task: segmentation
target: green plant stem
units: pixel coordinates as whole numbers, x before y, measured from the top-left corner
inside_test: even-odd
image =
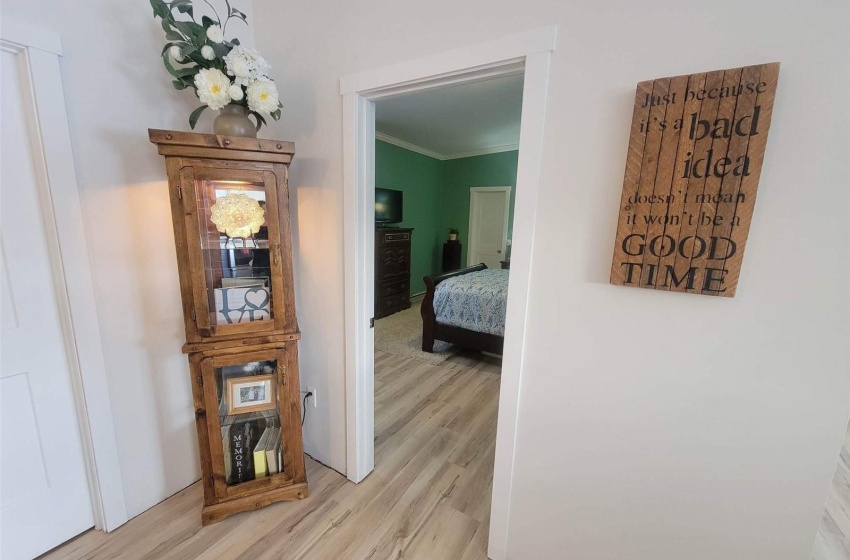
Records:
[[[205,3],[212,9],[214,14],[215,14],[216,18],[218,24],[221,25],[221,20],[219,15],[214,7],[208,0],[204,0]],[[225,29],[221,30],[224,31],[224,30]],[[225,25],[226,27],[226,22]]]

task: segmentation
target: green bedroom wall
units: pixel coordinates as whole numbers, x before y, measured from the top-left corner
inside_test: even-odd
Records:
[[[511,239],[514,214],[516,175],[517,177],[518,150],[498,153],[443,161],[444,180],[442,185],[440,203],[441,214],[440,221],[441,225],[440,229],[445,233],[450,226],[459,229],[459,239],[462,244],[461,265],[466,266],[467,252],[469,237],[470,187],[486,187],[511,186],[507,239]]]
[[[404,191],[404,220],[399,227],[414,227],[412,246],[410,294],[424,292],[423,276],[441,272],[442,246],[447,238],[449,226],[460,229],[459,238],[463,246],[461,260],[462,267],[466,265],[470,200],[470,187],[512,186],[509,214],[508,240],[512,234],[518,153],[514,151],[441,161],[376,139],[376,187]]]
[[[376,187],[403,191],[403,221],[399,226],[414,228],[411,249],[411,270],[410,293],[415,294],[426,291],[421,277],[439,272],[441,265],[441,245],[443,236],[440,231],[440,188],[442,181],[443,162],[378,140],[375,155],[376,161],[375,172]]]

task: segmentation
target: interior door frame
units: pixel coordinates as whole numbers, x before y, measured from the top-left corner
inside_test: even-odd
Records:
[[[478,264],[477,259],[473,259],[474,249],[477,243],[477,237],[476,233],[477,220],[473,217],[475,216],[476,194],[491,192],[504,192],[505,200],[504,225],[505,227],[501,245],[501,249],[503,256],[506,249],[510,208],[510,200],[511,186],[504,186],[502,187],[470,187],[470,207],[468,231],[469,239],[469,245],[467,253],[467,266],[472,266]]]
[[[36,118],[30,121],[30,141],[36,158],[34,162],[53,275],[82,444],[96,529],[111,531],[128,520],[115,431],[85,233],[60,70],[61,36],[50,31],[28,25],[9,17],[3,17],[0,33],[0,48],[22,57],[29,89],[26,101]]]
[[[488,555],[495,560],[504,559],[506,554],[516,435],[526,333],[526,317],[543,144],[550,61],[556,45],[557,25],[536,29],[398,64],[343,77],[339,83],[343,106],[344,244],[346,452],[346,476],[354,482],[361,482],[374,468],[374,333],[370,323],[374,309],[374,198],[375,176],[375,100],[401,94],[513,74],[524,73],[524,81],[513,231],[512,271],[509,292],[499,405]]]

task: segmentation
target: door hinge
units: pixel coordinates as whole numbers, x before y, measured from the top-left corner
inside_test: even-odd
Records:
[[[201,373],[198,373],[197,376],[197,383],[199,387],[203,387],[203,377]]]
[[[194,306],[191,310],[191,319],[194,321],[196,321],[196,311]]]
[[[182,188],[179,184],[176,188],[177,189],[177,193],[178,199],[182,199],[183,197],[182,192]]]
[[[370,318],[369,324],[370,328],[374,328],[374,322],[375,320],[373,316],[372,318]]]

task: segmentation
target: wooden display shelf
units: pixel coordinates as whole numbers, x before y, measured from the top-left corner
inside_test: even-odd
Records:
[[[148,135],[166,161],[186,339],[183,349],[189,361],[204,492],[203,524],[215,523],[232,514],[260,508],[278,501],[303,499],[308,496],[300,421],[301,410],[297,344],[301,337],[296,318],[292,268],[288,168],[295,151],[293,142],[200,134],[150,129]],[[254,243],[268,243],[268,248],[239,267],[269,280],[260,284],[236,286],[222,282],[231,264],[224,262],[226,251],[219,249],[221,233],[211,219],[215,203],[230,194],[249,194],[263,211],[263,236],[254,239]],[[264,453],[280,448],[279,457],[263,477],[251,470],[255,447]],[[267,410],[263,415],[222,416],[222,405],[228,409]],[[280,441],[268,436],[261,441],[261,433],[275,434],[280,427]],[[231,385],[249,387],[245,389],[231,391]],[[239,478],[229,478],[236,471]]]

